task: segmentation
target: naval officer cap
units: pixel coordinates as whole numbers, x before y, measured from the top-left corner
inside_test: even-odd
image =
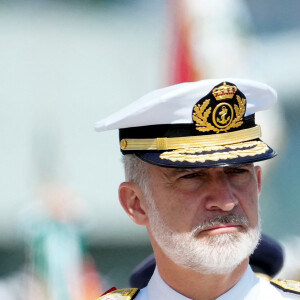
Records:
[[[276,155],[275,151],[261,140],[261,127],[255,123],[255,113],[269,108],[276,102],[277,94],[270,86],[256,81],[228,78],[230,79],[212,79],[179,84],[156,90],[147,94],[131,104],[101,121],[97,122],[95,127],[97,131],[119,129],[120,147],[123,154],[134,154],[144,161],[156,165],[164,167],[189,168],[199,168],[246,164],[269,159]]]

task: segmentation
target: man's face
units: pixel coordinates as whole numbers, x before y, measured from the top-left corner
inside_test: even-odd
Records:
[[[169,257],[178,263],[202,272],[213,273],[228,272],[243,260],[249,256],[256,246],[259,236],[258,196],[261,188],[261,169],[250,164],[241,166],[203,169],[192,169],[188,170],[165,168],[149,165],[149,188],[151,192],[148,196],[149,210],[148,209],[149,223],[148,229],[150,234],[165,253]]]

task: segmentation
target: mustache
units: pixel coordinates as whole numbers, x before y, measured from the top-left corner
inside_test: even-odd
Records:
[[[216,217],[206,220],[202,223],[193,228],[192,233],[193,236],[197,236],[201,231],[207,230],[215,226],[221,225],[232,224],[244,226],[248,228],[250,224],[247,218],[243,216],[236,214],[228,214],[230,215]]]

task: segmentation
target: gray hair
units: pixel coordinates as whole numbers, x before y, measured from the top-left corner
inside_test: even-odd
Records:
[[[138,158],[135,154],[127,154],[122,156],[122,161],[124,165],[125,177],[125,181],[133,182],[139,185],[142,190],[143,190],[146,194],[148,190],[148,170],[147,163]]]

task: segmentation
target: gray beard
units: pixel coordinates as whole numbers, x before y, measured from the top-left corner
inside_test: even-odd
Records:
[[[203,274],[223,274],[232,272],[238,265],[253,253],[260,239],[260,221],[255,228],[251,228],[248,221],[245,217],[235,214],[213,218],[204,222],[188,233],[179,233],[174,231],[165,223],[151,199],[148,203],[150,204],[149,211],[150,230],[154,238],[165,254],[175,263],[181,266]],[[246,232],[225,233],[208,237],[202,241],[196,238],[201,231],[217,225],[227,223],[240,224],[247,228]]]

